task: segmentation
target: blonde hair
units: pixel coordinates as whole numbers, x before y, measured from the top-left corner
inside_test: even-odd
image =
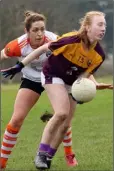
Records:
[[[79,20],[80,25],[81,25],[79,30],[78,31],[80,35],[84,35],[86,32],[86,27],[85,29],[86,26],[91,24],[92,20],[93,15],[94,16],[98,16],[96,15],[100,16],[104,16],[105,18],[105,13],[98,11],[89,11],[91,12],[87,12],[84,17]]]
[[[26,30],[29,31],[33,22],[40,21],[44,21],[46,24],[46,19],[44,15],[42,14],[36,13],[38,12],[29,11],[25,11],[24,14],[25,18],[24,22]]]

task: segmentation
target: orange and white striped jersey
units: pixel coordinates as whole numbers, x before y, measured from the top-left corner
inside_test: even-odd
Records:
[[[14,57],[18,57],[20,61],[21,60],[24,58],[34,50],[31,46],[29,41],[28,36],[29,35],[25,34],[16,39],[10,42],[5,46],[4,51],[5,55],[12,58]],[[41,74],[42,66],[44,62],[47,58],[46,54],[44,54],[46,53],[42,54],[39,58],[34,60],[28,65],[22,69],[23,77],[28,79],[32,81],[39,82],[41,82]],[[47,31],[45,31],[44,42],[44,44],[48,42],[53,41],[57,39],[57,35],[51,32]]]

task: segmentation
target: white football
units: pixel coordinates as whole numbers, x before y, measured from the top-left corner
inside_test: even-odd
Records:
[[[96,94],[96,87],[95,83],[91,80],[87,78],[80,78],[82,79],[77,79],[73,84],[71,88],[71,92],[74,99],[78,102],[83,102],[83,103],[91,101],[95,96]]]

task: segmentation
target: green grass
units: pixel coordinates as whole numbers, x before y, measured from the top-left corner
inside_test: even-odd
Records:
[[[113,94],[111,90],[104,90],[102,91],[98,91],[95,99],[89,103],[78,106],[74,117],[72,126],[73,134],[73,148],[76,154],[79,163],[78,167],[72,168],[68,168],[65,162],[64,157],[63,149],[62,144],[60,147],[53,161],[52,170],[67,170],[71,171],[78,170],[78,171],[93,170],[97,171],[102,170],[106,171],[111,171],[113,166],[113,153],[112,155],[113,147],[113,135],[112,137],[113,131],[113,99],[112,94]],[[37,147],[40,140],[43,129],[45,124],[40,121],[40,116],[42,112],[46,109],[51,110],[50,104],[45,93],[44,93],[39,101],[36,105],[31,111],[26,119],[22,128],[16,145],[9,160],[6,170],[36,170],[33,162]],[[2,104],[2,136],[6,125],[11,117],[13,109],[13,105],[18,88],[18,85],[8,85],[2,86],[2,94],[1,98]],[[111,81],[111,79],[107,77],[106,82]],[[99,80],[102,81],[102,79]]]

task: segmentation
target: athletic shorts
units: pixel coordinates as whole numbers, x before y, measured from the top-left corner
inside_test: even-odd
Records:
[[[50,77],[46,78],[43,72],[41,72],[41,82],[43,87],[45,84],[60,84],[64,85],[69,95],[70,93],[71,95],[71,86],[66,84],[65,83],[61,78],[57,77]]]
[[[41,94],[44,90],[44,88],[43,88],[41,83],[39,82],[35,82],[25,78],[22,78],[22,83],[21,81],[20,90],[22,88],[26,88],[32,90],[37,93],[41,95]]]
[[[72,98],[75,102],[76,100],[76,103],[81,104],[83,103],[81,102],[77,102],[76,99],[74,99],[73,95],[72,97],[71,89],[71,85],[69,85],[65,84],[65,83],[61,78],[57,77],[45,77],[44,73],[42,71],[41,74],[41,82],[43,87],[45,84],[60,84],[64,85],[68,93]]]

